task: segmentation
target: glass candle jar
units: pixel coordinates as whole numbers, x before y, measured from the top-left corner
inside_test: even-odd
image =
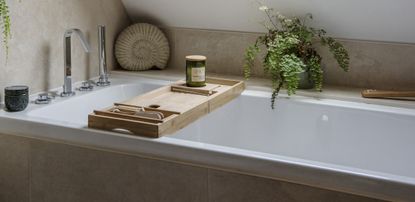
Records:
[[[202,87],[206,85],[206,76],[205,78],[206,72],[206,57],[201,55],[189,55],[191,56],[186,56],[186,85],[190,87]]]
[[[9,86],[11,87],[6,87],[4,91],[5,99],[5,105],[7,110],[11,112],[15,112],[22,111],[28,106],[29,98],[29,90],[28,86]]]

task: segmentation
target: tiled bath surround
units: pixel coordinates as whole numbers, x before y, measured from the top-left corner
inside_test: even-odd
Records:
[[[232,173],[213,169],[187,165],[67,145],[0,134],[0,201],[14,202],[83,201],[207,201],[357,201],[377,201],[363,197],[274,180]],[[57,87],[62,85],[63,69],[63,60],[62,35],[65,29],[75,27],[79,28],[85,33],[91,44],[93,49],[97,50],[97,24],[107,25],[107,42],[109,67],[114,69],[117,65],[113,56],[113,43],[116,36],[130,22],[120,1],[116,0],[25,0],[21,1],[8,1],[11,9],[13,37],[10,43],[10,53],[7,65],[4,60],[4,48],[0,52],[0,95],[5,85],[22,84],[30,85],[31,93]],[[326,84],[366,88],[397,89],[415,89],[415,45],[351,40],[342,40],[351,55],[351,70],[348,74],[340,71],[326,49],[321,49],[324,60]],[[243,58],[245,48],[254,42],[259,33],[251,33],[175,28],[163,28],[170,40],[172,56],[168,68],[184,71],[184,56],[190,54],[202,54],[208,56],[208,71],[223,74],[242,74]],[[79,42],[75,39],[73,45],[73,60],[73,75],[75,81],[87,79],[98,74],[97,52],[93,52],[88,55],[83,52]],[[258,76],[264,76],[258,61],[253,73]]]
[[[415,89],[415,44],[407,44],[367,41],[339,39],[350,53],[350,72],[346,73],[341,70],[331,55],[327,48],[318,47],[319,51],[323,58],[323,64],[325,80],[325,84],[331,85],[364,88],[387,89]],[[207,71],[217,73],[242,75],[243,72],[242,67],[244,63],[244,52],[246,47],[254,43],[256,39],[260,34],[256,33],[205,30],[176,28],[164,28],[165,33],[167,34],[170,41],[173,54],[170,63],[169,68],[183,70],[185,66],[184,59],[185,55],[194,54],[200,54],[208,56],[208,64]],[[260,56],[252,73],[257,76],[263,76]]]
[[[0,201],[17,202],[110,202],[118,201],[127,202],[145,201],[158,202],[166,201],[171,202],[230,202],[234,201],[243,202],[271,202],[275,201],[294,202],[306,201],[311,202],[331,201],[342,202],[374,202],[378,200],[286,182],[238,174],[212,169],[153,159],[79,147],[64,144],[7,135],[0,135]]]
[[[10,49],[8,60],[6,65],[3,43],[0,46],[0,95],[3,95],[3,90],[5,86],[10,85],[22,84],[30,86],[31,93],[58,87],[63,84],[63,35],[65,30],[71,28],[78,28],[83,32],[90,43],[93,51],[89,54],[85,54],[76,36],[73,41],[72,56],[73,77],[75,81],[84,80],[98,75],[98,53],[97,49],[98,41],[97,27],[99,24],[106,25],[107,29],[107,44],[108,56],[113,55],[113,43],[118,33],[131,23],[120,0],[24,0],[20,1],[16,0],[8,0],[12,24],[12,38],[9,43]],[[108,57],[109,68],[113,68],[116,64],[114,57]]]

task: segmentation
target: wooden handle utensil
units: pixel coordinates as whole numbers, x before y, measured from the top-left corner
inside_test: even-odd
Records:
[[[371,89],[367,90],[363,90],[361,94],[362,94],[362,97],[367,98],[415,98],[415,91],[392,91],[374,90]]]

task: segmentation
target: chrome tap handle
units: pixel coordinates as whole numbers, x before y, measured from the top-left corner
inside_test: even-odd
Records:
[[[96,85],[96,83],[95,82],[91,80],[89,80],[82,82],[82,85],[78,88],[76,89],[79,91],[92,91],[94,89],[94,85]]]
[[[48,104],[53,100],[51,99],[55,99],[54,95],[52,95],[49,93],[43,93],[39,94],[37,99],[35,100],[35,104]]]

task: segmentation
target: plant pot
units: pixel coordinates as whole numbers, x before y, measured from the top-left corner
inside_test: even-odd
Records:
[[[314,88],[314,84],[309,78],[309,72],[307,71],[300,73],[299,76],[300,77],[299,86],[298,88],[301,89],[310,89]]]

